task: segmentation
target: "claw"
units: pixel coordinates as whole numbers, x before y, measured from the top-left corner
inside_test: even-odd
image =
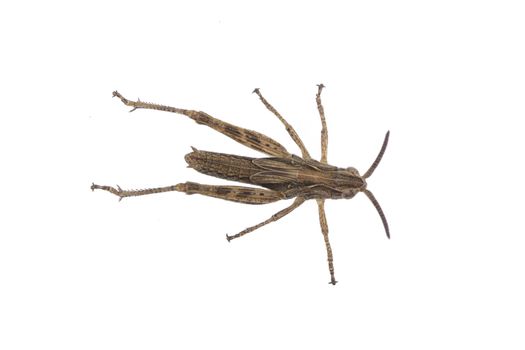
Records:
[[[229,243],[232,239],[232,237],[227,234],[226,233],[226,238],[228,241]]]
[[[252,93],[259,93],[260,88],[255,88]]]
[[[90,187],[93,192],[95,189],[103,189],[103,187],[99,185],[97,185],[93,183],[92,183],[91,187]]]
[[[119,185],[117,183],[116,187],[118,191],[118,194],[117,194],[119,197],[119,202],[125,197],[120,194],[123,192],[123,191]]]

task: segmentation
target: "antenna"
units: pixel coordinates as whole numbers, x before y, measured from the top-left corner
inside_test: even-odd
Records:
[[[362,177],[366,179],[366,178],[370,177],[378,165],[382,158],[385,152],[388,143],[389,135],[389,131],[385,134],[385,138],[383,144],[379,153],[375,160],[368,170]]]
[[[374,196],[369,190],[365,189],[363,192],[365,193],[372,203],[380,216],[385,229],[388,239],[390,239],[390,235],[388,223],[380,205]]]

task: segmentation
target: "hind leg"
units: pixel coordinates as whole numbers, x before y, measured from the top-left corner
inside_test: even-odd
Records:
[[[172,191],[184,192],[187,194],[198,194],[246,204],[265,204],[270,203],[284,199],[284,195],[280,192],[269,190],[256,188],[236,186],[220,186],[206,185],[193,182],[188,182],[175,185],[163,187],[135,190],[122,190],[117,184],[116,188],[109,186],[104,186],[92,184],[91,190],[99,189],[107,191],[117,196],[121,199],[125,197],[139,196]]]
[[[271,156],[282,157],[286,157],[290,156],[287,150],[281,144],[267,136],[258,132],[242,128],[215,118],[202,111],[189,110],[172,107],[158,104],[143,102],[139,100],[135,101],[130,101],[114,90],[113,96],[119,98],[124,104],[133,108],[131,111],[138,109],[150,109],[170,112],[187,116],[199,124],[205,125],[221,133],[246,146]]]

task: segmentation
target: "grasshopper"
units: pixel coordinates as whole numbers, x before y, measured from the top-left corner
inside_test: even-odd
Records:
[[[282,218],[300,206],[307,200],[313,199],[317,201],[320,224],[326,248],[328,264],[331,279],[329,283],[336,285],[332,251],[328,235],[328,227],[324,207],[325,199],[350,199],[361,191],[368,197],[376,209],[382,221],[387,237],[390,238],[389,227],[382,209],[372,193],[367,188],[366,179],[371,176],[381,160],[388,144],[389,130],[386,134],[380,152],[366,173],[362,177],[354,167],[342,168],[330,165],[327,161],[328,133],[321,96],[324,85],[319,83],[316,98],[316,102],[321,121],[321,158],[319,162],[312,158],[295,130],[263,96],[258,88],[253,91],[268,110],[272,112],[284,125],[288,133],[301,151],[302,157],[289,153],[280,143],[261,133],[236,126],[215,118],[201,111],[183,109],[146,102],[128,100],[115,90],[112,96],[118,98],[127,106],[133,107],[130,112],[140,109],[149,109],[170,112],[187,116],[199,124],[205,125],[248,147],[270,156],[263,158],[256,158],[198,150],[192,146],[192,152],[184,156],[189,167],[207,175],[261,187],[260,188],[239,186],[218,186],[187,182],[165,187],[134,190],[123,190],[119,187],[103,186],[92,183],[91,190],[99,189],[107,191],[121,198],[173,191],[183,192],[187,194],[198,194],[246,204],[265,204],[295,198],[292,204],[259,224],[249,227],[234,235],[225,235],[228,241],[239,238],[268,224]]]

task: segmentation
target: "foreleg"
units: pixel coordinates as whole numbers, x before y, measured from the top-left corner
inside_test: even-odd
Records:
[[[322,127],[321,134],[321,163],[327,163],[327,156],[328,138],[328,134],[326,121],[324,113],[324,109],[321,102],[321,92],[324,87],[324,84],[318,84],[318,91],[316,97],[316,102],[321,120]]]
[[[334,285],[338,282],[335,279],[333,261],[333,255],[328,235],[328,226],[325,213],[324,206],[324,199],[318,199],[317,201],[318,205],[319,213],[320,224],[326,248],[327,253],[327,257],[331,279],[330,283]]]

